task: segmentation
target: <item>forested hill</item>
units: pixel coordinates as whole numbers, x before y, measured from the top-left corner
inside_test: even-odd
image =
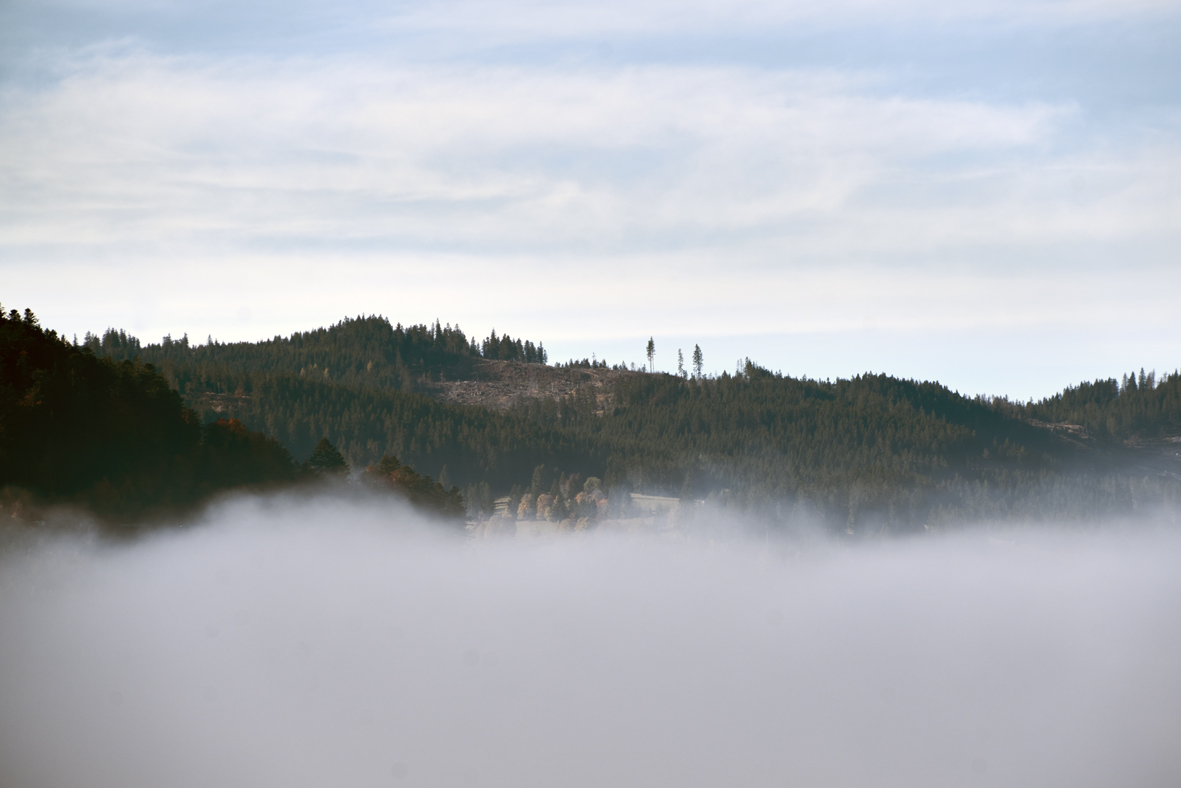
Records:
[[[1077,425],[1089,435],[1101,440],[1133,443],[1181,436],[1181,373],[1177,372],[1159,377],[1155,373],[1142,370],[1121,376],[1121,380],[1111,379],[1080,383],[1041,401],[1015,405],[1002,400],[995,403],[998,409],[1024,419],[1058,425]]]
[[[157,367],[183,395],[192,385],[200,390],[223,389],[246,374],[289,375],[365,388],[411,390],[418,381],[426,382],[443,378],[466,379],[478,359],[492,359],[544,364],[548,357],[543,344],[493,333],[482,341],[470,340],[457,325],[392,325],[385,317],[371,316],[345,319],[332,326],[256,342],[219,343],[211,338],[204,344],[191,344],[186,334],[178,341],[166,336],[161,343],[145,345],[122,330],[109,329],[101,336],[87,334],[82,344],[97,354],[120,360],[136,358]]]
[[[19,507],[22,500],[79,505],[110,519],[132,519],[156,512],[177,512],[200,502],[212,493],[230,488],[291,483],[299,471],[290,454],[274,440],[232,422],[220,421],[202,426],[196,414],[184,407],[178,393],[148,365],[136,361],[101,358],[40,326],[33,312],[0,312],[0,508]]]
[[[82,346],[115,359],[152,363],[206,423],[230,417],[276,438],[297,457],[306,457],[326,435],[355,469],[375,464],[388,453],[448,484],[488,484],[492,490],[506,487],[541,463],[582,470],[603,465],[604,457],[592,446],[574,443],[569,435],[541,427],[526,419],[500,415],[481,408],[442,403],[425,394],[441,380],[466,379],[478,363],[498,362],[540,369],[546,358],[544,344],[493,333],[482,341],[469,340],[457,326],[394,325],[381,316],[343,320],[330,327],[257,342],[191,344],[186,337],[146,345],[121,330],[108,329],[101,337],[88,334]]]
[[[1028,467],[1054,462],[1058,443],[1053,437],[984,404],[957,395],[938,385],[871,375],[834,383],[781,377],[750,363],[742,374],[696,379],[638,372],[614,372],[606,395],[584,387],[563,398],[547,399],[542,391],[500,416],[480,408],[448,405],[414,392],[428,380],[468,374],[477,360],[514,340],[489,338],[478,348],[456,328],[393,326],[383,318],[358,318],[323,329],[257,343],[189,345],[185,340],[145,346],[123,332],[107,331],[100,343],[114,356],[150,360],[209,421],[227,415],[274,436],[297,456],[304,456],[326,434],[355,467],[372,464],[387,451],[432,474],[463,485],[486,482],[499,491],[544,462],[643,490],[701,495],[723,488],[780,493],[834,478],[937,477],[1007,463]]]
[[[357,318],[329,328],[258,343],[189,345],[184,339],[145,347],[124,333],[110,331],[96,342],[115,356],[152,359],[207,421],[230,417],[276,438],[298,458],[326,436],[354,467],[366,467],[388,453],[449,485],[458,484],[476,502],[528,485],[540,465],[549,477],[572,473],[601,478],[607,487],[699,499],[720,497],[747,507],[792,502],[837,520],[872,516],[905,528],[940,515],[1026,516],[1032,490],[1045,507],[1118,508],[1134,505],[1133,481],[1079,482],[1080,457],[1094,469],[1120,459],[1095,447],[1117,448],[1133,428],[1164,436],[1178,423],[1178,375],[1109,387],[1095,383],[1034,405],[964,397],[940,385],[869,374],[832,382],[784,377],[749,363],[740,374],[696,377],[596,368],[581,372],[601,387],[574,388],[564,397],[547,397],[545,387],[502,413],[444,402],[423,395],[443,381],[470,374],[503,348],[514,354],[518,341],[504,338],[473,344],[457,329],[439,326],[402,328],[380,318]],[[516,376],[523,381],[544,376],[536,345],[520,341],[520,354],[536,360],[494,362],[537,371]],[[1038,424],[1064,421],[1081,415],[1095,430],[1075,425],[1055,431]]]
[[[702,497],[718,487],[788,496],[817,485],[825,487],[839,479],[870,484],[971,475],[1000,468],[1029,469],[1056,467],[1070,452],[1055,436],[937,384],[901,380],[883,375],[865,375],[833,382],[783,377],[748,363],[744,374],[699,380],[663,375],[639,375],[622,378],[613,391],[614,407],[606,417],[594,417],[591,402],[571,397],[558,408],[532,407],[534,421],[561,429],[585,443],[604,447],[608,454],[607,479],[625,478],[634,487],[679,491],[687,497]]]

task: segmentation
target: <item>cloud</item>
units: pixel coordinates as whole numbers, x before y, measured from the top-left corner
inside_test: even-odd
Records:
[[[585,3],[578,0],[459,0],[412,5],[387,18],[384,24],[391,30],[421,30],[460,34],[488,45],[560,40],[650,38],[755,34],[764,35],[803,26],[817,31],[871,26],[985,26],[993,28],[1050,27],[1167,18],[1176,14],[1177,4],[1171,0],[1139,0],[1123,3],[1106,0],[1046,0],[1042,2],[1018,2],[1007,0],[973,0],[965,3],[942,0],[778,0],[752,0],[721,4],[707,0],[624,2]]]
[[[1029,161],[1033,150],[1051,143],[1077,112],[1071,105],[1029,104],[1014,106],[876,94],[854,75],[775,72],[723,67],[542,70],[538,69],[378,66],[346,60],[201,62],[139,56],[100,59],[47,90],[9,90],[4,100],[0,168],[6,183],[0,242],[8,247],[63,243],[92,245],[219,238],[250,242],[371,240],[392,247],[477,247],[489,252],[541,248],[731,244],[771,236],[812,247],[898,249],[897,228],[909,236],[905,248],[964,231],[964,220],[930,222],[931,211],[965,211],[1025,223],[1030,206],[1021,192],[1062,182],[1061,162]],[[1130,211],[1104,209],[1112,233],[1131,216],[1145,220],[1133,204]],[[1176,166],[1177,152],[1163,149],[1167,167]],[[1068,228],[1074,235],[1093,225],[1083,220]]]
[[[891,94],[873,75],[718,67],[523,68],[406,65],[345,58],[300,60],[163,58],[143,54],[94,58],[48,89],[9,87],[0,112],[1,246],[14,259],[69,250],[116,250],[125,256],[209,252],[211,256],[330,247],[392,254],[573,255],[605,257],[697,251],[736,258],[751,272],[771,261],[789,268],[939,256],[961,260],[990,248],[1026,248],[1081,241],[1174,243],[1181,147],[1152,137],[1119,153],[1091,148],[1077,138],[1079,108],[1072,104],[1003,104]]]
[[[719,785],[1053,786],[1166,785],[1181,773],[1174,746],[1181,690],[1175,667],[1181,637],[1177,539],[1164,533],[1042,532],[1020,530],[852,546],[818,542],[650,541],[602,536],[553,542],[461,544],[429,539],[403,511],[329,501],[244,500],[222,505],[200,526],[117,547],[65,539],[3,558],[0,569],[0,777],[6,785],[102,788],[166,785],[350,786]]]
[[[313,0],[285,3],[257,0],[246,5],[216,0],[203,6],[205,18],[211,16],[229,23],[270,19],[270,25],[306,26],[317,23],[350,28],[375,27],[383,31],[420,33],[431,30],[478,39],[507,41],[615,36],[661,36],[724,32],[759,32],[791,25],[835,26],[927,23],[1062,26],[1118,20],[1141,19],[1173,15],[1178,9],[1175,0],[1028,0],[967,0],[959,3],[940,0],[753,0],[722,4],[699,0],[646,0],[628,3],[611,0],[592,4],[571,0],[438,0],[401,3],[392,9],[386,4],[360,0],[337,3],[330,9]],[[12,0],[6,10],[16,21],[84,14],[134,25],[134,20],[148,20],[148,28],[166,21],[192,23],[194,15],[189,4],[175,0],[47,0],[43,2]]]

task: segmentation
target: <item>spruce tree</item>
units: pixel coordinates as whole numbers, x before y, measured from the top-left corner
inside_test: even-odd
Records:
[[[308,462],[308,466],[316,473],[325,474],[333,474],[348,475],[350,468],[344,458],[325,436],[323,437],[315,447]]]

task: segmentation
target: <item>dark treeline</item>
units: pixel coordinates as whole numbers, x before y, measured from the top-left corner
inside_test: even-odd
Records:
[[[829,382],[783,377],[749,363],[741,374],[694,380],[670,375],[636,375],[623,378],[614,389],[614,407],[606,417],[594,417],[594,402],[576,395],[556,403],[529,403],[518,413],[606,451],[603,479],[608,490],[635,490],[736,507],[778,519],[809,518],[847,529],[882,528],[900,530],[965,519],[998,518],[1056,519],[1106,515],[1125,516],[1153,506],[1181,503],[1181,488],[1174,479],[1119,471],[1117,457],[1105,456],[1106,465],[1081,456],[1078,449],[1057,436],[986,402],[963,397],[938,384],[900,380],[879,374]]]
[[[590,398],[574,396],[552,406],[533,404],[522,409],[536,423],[558,427],[588,443],[605,446],[610,454],[604,476],[609,485],[624,481],[638,487],[695,496],[719,488],[755,488],[777,496],[837,476],[850,479],[934,477],[969,473],[1000,465],[1042,468],[1056,464],[1057,441],[1049,434],[933,383],[918,383],[876,374],[829,382],[778,376],[751,364],[743,374],[693,380],[667,375],[624,376],[614,390],[614,409],[604,418],[595,418]]]
[[[18,489],[41,501],[74,503],[109,517],[132,517],[140,513],[182,509],[221,489],[294,482],[299,469],[280,443],[235,423],[220,421],[203,426],[195,413],[183,406],[180,396],[148,363],[96,357],[90,349],[74,346],[53,332],[42,329],[30,310],[19,316],[15,310],[0,317],[0,488]]]
[[[109,329],[101,336],[87,334],[82,344],[98,355],[106,355],[118,360],[135,358],[155,365],[184,396],[192,384],[204,391],[241,377],[243,373],[284,374],[360,387],[412,390],[417,379],[466,379],[471,375],[475,360],[482,358],[544,364],[548,356],[542,344],[496,335],[495,331],[481,343],[467,337],[457,325],[393,325],[382,316],[347,318],[330,327],[257,342],[221,343],[209,338],[205,344],[193,345],[185,334],[179,341],[166,336],[159,344],[144,345],[121,330]]]
[[[235,386],[240,396],[221,398],[216,402],[222,413],[206,409],[207,419],[228,415],[276,438],[298,456],[305,455],[321,436],[326,436],[356,468],[376,463],[389,453],[451,484],[468,485],[485,481],[498,491],[512,484],[523,470],[544,462],[580,469],[603,464],[602,452],[563,431],[553,429],[521,416],[503,415],[478,407],[447,404],[413,392],[358,387],[287,375],[245,375],[230,379],[226,387]],[[210,402],[194,394],[191,403]]]
[[[221,491],[240,488],[269,489],[322,481],[326,473],[349,469],[342,456],[324,439],[302,465],[274,438],[246,428],[238,419],[220,418],[205,424],[151,364],[137,360],[97,357],[89,346],[76,346],[51,330],[43,330],[33,312],[0,312],[0,503],[10,506],[68,504],[80,506],[111,522],[131,522],[148,517],[183,513]],[[439,513],[454,516],[459,490],[450,491],[403,465],[401,478],[386,486]],[[124,334],[118,339],[126,348],[138,345]]]
[[[997,408],[1028,419],[1035,419],[1050,423],[1068,423],[1080,425],[1091,435],[1101,439],[1123,441],[1181,435],[1181,373],[1175,372],[1158,379],[1155,371],[1147,373],[1142,368],[1138,375],[1134,372],[1123,376],[1121,381],[1110,379],[1082,383],[1041,401],[1018,405],[1002,399],[994,400]]]
[[[307,456],[321,437],[327,436],[354,467],[363,468],[390,454],[447,482],[467,486],[484,481],[497,490],[512,483],[520,469],[551,461],[573,469],[603,461],[592,447],[574,443],[570,437],[520,418],[504,417],[480,408],[447,405],[415,392],[417,380],[462,379],[471,375],[475,359],[488,358],[543,363],[546,357],[543,345],[493,333],[477,347],[457,328],[439,325],[402,327],[380,317],[346,319],[331,327],[255,343],[191,345],[187,338],[146,345],[122,331],[108,329],[101,338],[88,334],[83,345],[117,358],[152,362],[206,423],[232,417],[275,438],[297,456]]]
[[[514,340],[507,334],[498,338],[494,328],[489,337],[480,344],[480,353],[483,358],[490,359],[544,364],[547,360],[547,354],[542,344],[535,345],[530,341]]]
[[[943,386],[871,374],[833,382],[784,377],[749,363],[736,373],[712,377],[618,371],[606,412],[589,387],[563,399],[529,399],[502,414],[438,402],[413,390],[415,380],[465,377],[479,358],[539,359],[540,346],[494,334],[477,346],[456,329],[439,326],[404,329],[381,318],[357,318],[325,329],[262,342],[190,347],[186,340],[145,346],[120,331],[87,340],[116,357],[150,359],[208,423],[229,417],[276,439],[295,456],[305,456],[325,435],[355,467],[378,466],[385,455],[398,457],[450,486],[464,488],[473,511],[488,512],[496,495],[523,495],[539,466],[553,477],[602,479],[603,495],[616,502],[632,491],[709,501],[784,518],[808,516],[841,528],[912,528],[962,517],[1050,517],[1129,512],[1177,501],[1177,482],[1165,476],[1120,471],[1122,442],[1181,433],[1180,377],[1143,375],[1082,385],[1040,402],[1023,404],[961,396]],[[1042,422],[1082,424],[1104,451],[1090,450],[1037,425]],[[532,490],[534,506],[542,493],[574,509],[573,497]]]

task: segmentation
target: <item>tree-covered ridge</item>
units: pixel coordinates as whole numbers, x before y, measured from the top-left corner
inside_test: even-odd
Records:
[[[43,330],[30,310],[21,315],[14,311],[0,314],[0,505],[17,516],[23,506],[70,504],[88,509],[106,522],[142,521],[148,517],[181,514],[219,492],[238,488],[269,489],[327,482],[344,483],[349,471],[348,463],[326,437],[314,445],[306,462],[298,465],[289,451],[273,438],[247,428],[239,419],[220,417],[203,425],[197,414],[183,405],[181,396],[152,365],[138,360],[97,358],[90,347],[72,344],[52,331]],[[437,515],[453,519],[463,516],[463,502],[458,489],[447,490],[390,456],[384,464],[396,466],[399,473],[374,488],[402,498]],[[330,385],[294,377],[295,385]],[[119,340],[130,349],[139,344],[123,335]]]
[[[614,407],[605,417],[595,418],[590,400],[577,394],[557,403],[528,403],[517,410],[607,452],[603,478],[615,501],[621,489],[716,501],[724,505],[756,510],[775,518],[813,518],[849,530],[883,527],[895,530],[973,519],[1080,519],[1099,517],[1153,516],[1181,503],[1181,461],[1156,470],[1138,468],[1142,459],[1117,449],[1094,453],[1039,426],[1030,418],[982,398],[966,398],[936,383],[901,380],[884,375],[863,375],[833,382],[783,377],[749,363],[741,374],[687,380],[684,376],[644,375],[620,377],[614,391]],[[1125,387],[1124,403],[1137,402]]]
[[[506,487],[512,483],[520,469],[547,462],[578,469],[604,461],[599,451],[524,419],[506,417],[479,407],[445,404],[416,392],[424,381],[452,378],[470,373],[474,364],[501,357],[496,363],[539,367],[525,359],[545,360],[544,347],[493,332],[477,349],[458,329],[441,326],[392,327],[384,318],[347,319],[332,327],[256,343],[190,345],[186,339],[146,346],[122,331],[108,330],[101,341],[88,335],[88,347],[108,348],[116,357],[151,358],[207,424],[222,419],[235,419],[279,440],[296,457],[307,457],[323,437],[329,440],[353,468],[366,468],[388,454],[450,485]]]
[[[507,489],[522,471],[546,462],[580,470],[604,462],[603,454],[575,437],[520,416],[502,415],[482,408],[441,403],[425,395],[400,390],[364,388],[289,375],[246,375],[234,379],[243,396],[219,400],[220,414],[236,418],[276,438],[297,456],[306,456],[325,435],[354,468],[377,464],[384,455],[392,455],[438,479],[464,487],[484,481],[496,489]]]
[[[1181,371],[1166,375],[1158,381],[1155,371],[1147,374],[1142,368],[1137,376],[1135,372],[1123,376],[1121,381],[1112,379],[1084,382],[1046,399],[1024,405],[1014,405],[1003,400],[998,401],[997,406],[1024,418],[1053,423],[1068,423],[1082,426],[1088,433],[1101,439],[1121,441],[1181,436]]]
[[[190,506],[213,492],[231,487],[291,482],[298,471],[289,453],[277,442],[234,423],[221,421],[203,426],[195,413],[183,406],[180,395],[147,363],[96,357],[89,348],[75,346],[53,332],[42,329],[29,309],[21,316],[14,311],[0,317],[0,489],[20,489],[40,501],[77,503],[109,517],[134,517],[153,510],[175,510]]]
[[[720,501],[748,508],[807,511],[827,522],[843,525],[874,521],[905,530],[944,518],[1042,516],[1071,511],[1122,511],[1176,494],[1172,482],[1114,475],[1096,462],[1121,462],[1119,453],[1090,453],[1037,424],[1057,419],[1055,408],[1099,408],[1093,418],[1111,418],[1116,409],[1148,413],[1146,422],[1168,433],[1174,379],[1126,382],[1111,397],[1104,384],[1089,384],[1032,406],[964,397],[938,384],[869,374],[834,382],[785,377],[749,363],[733,375],[703,376],[699,348],[693,352],[694,375],[641,372],[585,362],[561,373],[587,377],[592,385],[573,386],[567,396],[551,397],[557,368],[482,359],[496,347],[515,347],[515,340],[489,336],[476,355],[466,338],[438,325],[404,334],[381,318],[361,318],[284,340],[175,350],[176,343],[163,342],[151,352],[171,352],[163,366],[206,423],[230,417],[274,437],[297,456],[307,456],[325,436],[353,468],[379,466],[382,458],[395,456],[442,482],[440,489],[462,488],[473,511],[489,512],[494,497],[526,489],[539,466],[553,477],[600,477],[607,500],[624,502],[629,491]],[[465,394],[494,387],[508,411],[441,402],[423,394],[449,387]],[[107,332],[120,353],[146,352],[133,337]],[[458,356],[480,365],[477,379],[456,382]],[[551,491],[534,492],[534,505],[544,493],[568,508],[578,505]],[[393,369],[410,370],[409,357],[418,365],[410,378],[389,374]],[[1135,409],[1155,396],[1156,410]],[[512,386],[535,393],[513,399]],[[1110,430],[1120,436],[1129,421]]]
[[[838,475],[848,478],[936,478],[977,472],[1003,462],[1029,468],[1054,465],[1061,448],[1051,435],[938,385],[869,374],[832,382],[783,377],[749,364],[744,374],[690,380],[668,375],[640,375],[621,378],[614,389],[614,410],[602,419],[593,417],[590,402],[573,396],[554,407],[530,406],[521,409],[539,423],[562,429],[609,452],[605,476],[609,485],[624,481],[639,489],[669,493],[755,487],[779,494]]]
[[[975,473],[1002,464],[1025,468],[1051,467],[1059,447],[1051,435],[938,385],[870,375],[831,383],[775,376],[752,365],[744,375],[689,380],[660,374],[630,374],[618,376],[609,413],[595,416],[598,405],[589,388],[561,400],[535,399],[502,415],[477,407],[449,405],[412,392],[350,386],[302,376],[240,374],[224,381],[241,395],[219,399],[217,414],[235,418],[276,438],[298,456],[307,456],[321,437],[326,435],[354,467],[366,467],[388,453],[464,489],[484,482],[499,495],[543,463],[640,491],[703,496],[723,488],[767,496],[846,485],[855,479],[897,485]]]
[[[220,379],[240,377],[243,373],[288,374],[366,388],[412,389],[417,380],[436,380],[441,376],[463,379],[470,375],[475,361],[482,358],[544,363],[547,357],[543,344],[493,333],[481,342],[468,338],[457,325],[393,325],[383,316],[347,318],[332,326],[257,342],[220,343],[210,338],[205,344],[193,345],[186,336],[176,341],[167,336],[158,344],[142,345],[140,341],[121,330],[108,329],[101,337],[88,333],[82,343],[98,354],[121,360],[135,358],[156,365],[183,395],[192,385],[205,390]]]

